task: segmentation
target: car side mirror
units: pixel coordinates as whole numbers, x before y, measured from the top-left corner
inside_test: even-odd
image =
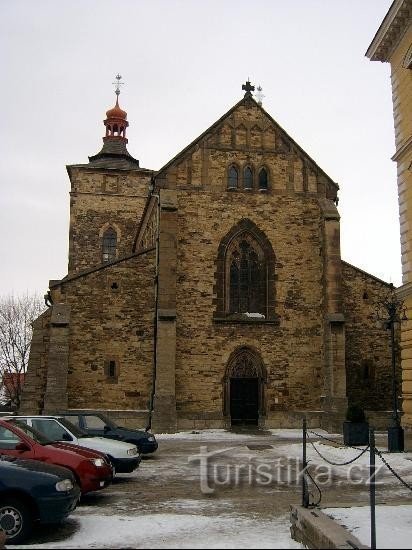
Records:
[[[62,440],[65,441],[73,441],[73,438],[66,432],[64,432],[62,436]]]
[[[106,433],[110,431],[110,427],[106,425],[104,427],[104,433]]]
[[[16,444],[15,449],[16,450],[20,452],[30,451],[30,446],[27,444],[23,442],[20,442]]]

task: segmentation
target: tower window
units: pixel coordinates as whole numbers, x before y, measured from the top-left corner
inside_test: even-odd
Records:
[[[102,251],[102,262],[104,263],[112,261],[116,259],[117,241],[117,234],[112,228],[108,228],[105,232],[103,236]]]
[[[231,166],[229,170],[228,177],[228,188],[231,189],[237,189],[238,187],[238,173],[237,169],[233,166]]]
[[[266,191],[268,188],[268,176],[267,172],[265,168],[262,168],[259,173],[259,189],[262,190]]]
[[[113,359],[107,359],[104,363],[104,372],[106,377],[106,381],[108,382],[112,382],[117,383],[119,376],[119,365],[117,360]]]
[[[109,363],[108,376],[111,378],[115,378],[116,376],[116,362],[113,360],[112,359]]]
[[[250,167],[246,167],[244,171],[244,182],[243,180],[244,189],[252,189],[253,187],[253,173]]]

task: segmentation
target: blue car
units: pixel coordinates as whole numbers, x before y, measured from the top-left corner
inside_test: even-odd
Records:
[[[77,411],[75,412],[64,412],[59,414],[80,428],[90,436],[98,436],[135,444],[141,454],[150,454],[157,450],[158,444],[153,434],[144,430],[140,430],[118,426],[115,422],[102,413],[98,412],[90,413]]]
[[[0,461],[0,530],[5,531],[7,544],[19,544],[28,538],[35,523],[58,523],[68,516],[75,508],[80,496],[80,490],[72,473],[68,469],[34,460],[1,456]]]

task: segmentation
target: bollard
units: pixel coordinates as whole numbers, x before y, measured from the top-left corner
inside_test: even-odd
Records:
[[[370,428],[369,435],[370,457],[369,479],[370,495],[370,509],[371,523],[370,527],[371,537],[371,549],[376,549],[376,517],[375,513],[376,495],[375,474],[376,470],[375,465],[375,439],[374,430]]]
[[[309,505],[309,495],[308,490],[305,473],[307,466],[306,446],[307,440],[307,421],[305,416],[303,419],[303,429],[302,440],[303,446],[302,469],[303,467],[302,474],[302,506],[307,509]]]

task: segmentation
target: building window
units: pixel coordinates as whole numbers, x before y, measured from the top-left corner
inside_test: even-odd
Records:
[[[265,314],[266,310],[266,296],[264,280],[265,266],[265,259],[257,243],[248,235],[244,235],[242,239],[235,244],[230,255],[230,273],[228,293],[229,294],[228,313],[256,313]]]
[[[119,375],[119,366],[116,360],[114,359],[110,359],[105,361],[105,375],[108,382],[117,382]]]
[[[228,176],[228,188],[231,189],[237,189],[238,187],[238,171],[235,166],[231,166],[229,169]]]
[[[265,168],[262,168],[259,172],[259,190],[265,191],[268,190],[268,176],[267,172]]]
[[[244,176],[243,181],[244,189],[249,189],[247,190],[253,189],[253,174],[252,170],[249,166],[244,169]]]
[[[115,378],[116,376],[116,362],[112,360],[110,361],[109,362],[109,367],[108,376],[111,378]]]
[[[362,382],[365,384],[373,385],[373,384],[375,380],[375,366],[371,360],[365,360],[362,362],[361,369],[361,374]]]
[[[219,321],[229,318],[243,322],[249,318],[252,323],[263,319],[274,321],[278,321],[275,311],[275,255],[270,242],[265,234],[250,219],[243,219],[230,230],[220,243],[216,262],[215,309],[214,318]]]
[[[108,228],[105,232],[103,236],[102,251],[102,259],[103,263],[112,261],[116,259],[117,239],[117,234],[112,228]]]

